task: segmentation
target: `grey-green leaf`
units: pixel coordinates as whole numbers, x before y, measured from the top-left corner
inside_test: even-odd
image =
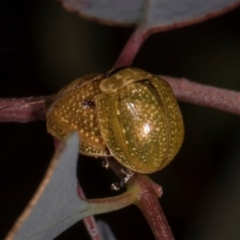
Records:
[[[5,239],[6,240],[52,240],[65,230],[77,222],[88,216],[104,213],[117,210],[132,204],[136,199],[139,193],[139,189],[137,186],[115,197],[99,199],[79,199],[77,192],[78,182],[76,176],[76,170],[79,145],[78,134],[75,132],[66,139],[65,144],[60,144],[52,160],[45,176],[37,191],[23,213],[19,218]],[[113,239],[108,230],[107,235]],[[105,233],[106,227],[103,227]]]
[[[139,0],[99,0],[59,0],[66,9],[77,13],[81,16],[86,17],[91,20],[97,20],[97,21],[112,25],[132,25],[134,24],[143,25],[150,28],[159,28],[164,29],[177,27],[191,24],[222,14],[227,11],[232,9],[240,4],[240,0],[161,0],[151,0],[147,1]]]
[[[66,141],[66,146],[60,146],[54,156],[48,171],[42,183],[34,197],[9,234],[6,239],[21,240],[51,240],[72,225],[84,217],[85,217],[88,206],[87,202],[78,198],[77,193],[77,187],[76,168],[78,153],[78,135],[74,132]]]

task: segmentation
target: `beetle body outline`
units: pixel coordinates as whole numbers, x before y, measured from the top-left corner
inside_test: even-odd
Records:
[[[137,68],[124,68],[117,71],[111,72],[105,76],[102,74],[90,74],[76,80],[61,90],[50,99],[47,109],[47,128],[48,132],[57,138],[62,139],[72,130],[77,130],[81,140],[79,150],[80,154],[98,157],[112,156],[121,164],[128,169],[140,173],[150,173],[158,171],[168,165],[178,152],[182,144],[184,136],[184,126],[182,116],[177,102],[171,88],[167,82],[161,78]],[[83,103],[89,101],[94,104],[84,106]]]

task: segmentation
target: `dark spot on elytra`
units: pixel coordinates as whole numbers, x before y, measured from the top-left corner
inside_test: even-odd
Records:
[[[83,108],[95,107],[95,102],[94,101],[84,100],[82,103]]]

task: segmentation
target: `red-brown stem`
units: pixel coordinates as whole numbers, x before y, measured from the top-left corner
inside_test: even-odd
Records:
[[[84,224],[92,240],[101,240],[100,236],[99,236],[97,227],[95,219],[93,216],[88,216],[83,219]],[[83,190],[81,186],[79,185],[81,184],[78,184],[77,191],[79,198],[85,199],[85,195]]]
[[[162,187],[152,181],[148,176],[140,174],[135,173],[133,177],[129,181],[126,186],[129,191],[132,188],[137,187],[140,189],[137,197],[135,203],[140,209],[145,217],[154,235],[156,240],[173,240],[174,238],[163,211],[158,200],[158,199],[162,194]],[[120,179],[121,179],[125,176],[121,171],[122,166],[114,160],[109,160],[110,166]]]
[[[119,56],[113,67],[113,68],[126,67],[131,65],[136,55],[144,42],[150,34],[149,28],[139,27],[135,29],[135,30],[130,37],[127,42]]]
[[[184,102],[191,103],[198,105],[215,108],[216,109],[240,115],[240,92],[233,91],[205,85],[189,81],[190,80],[168,77],[162,77],[170,84],[177,99]]]
[[[162,209],[158,200],[155,195],[148,191],[142,193],[141,198],[136,204],[140,209],[145,217],[154,235],[156,240],[173,240],[174,238],[172,232]]]
[[[154,235],[156,240],[173,240],[174,238],[172,232],[164,214],[161,207],[159,202],[158,199],[162,194],[162,187],[152,181],[148,176],[139,174],[136,174],[130,182],[128,187],[131,187],[131,185],[137,185],[140,187],[141,191],[139,192],[138,197],[135,203],[140,209],[145,217]]]
[[[41,120],[45,120],[45,102],[47,97],[45,96],[41,96],[43,97],[30,97],[24,98],[0,99],[0,122],[18,122],[23,123]]]

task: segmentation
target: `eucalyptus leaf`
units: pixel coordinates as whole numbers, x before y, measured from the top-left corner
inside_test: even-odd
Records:
[[[84,0],[59,0],[66,9],[77,13],[81,16],[85,17],[91,20],[96,20],[103,23],[113,25],[143,25],[149,28],[170,28],[190,24],[210,18],[223,13],[237,6],[240,2],[239,0],[161,0],[152,0],[148,1],[138,0]]]
[[[115,197],[99,199],[79,199],[77,192],[78,183],[76,175],[77,163],[79,145],[78,134],[75,132],[68,137],[65,142],[59,145],[43,180],[35,194],[23,213],[19,218],[8,235],[5,240],[52,240],[72,225],[86,217],[97,214],[113,211],[127,206],[133,203],[138,195],[139,190],[138,186]]]
[[[57,236],[66,229],[84,217],[85,217],[88,206],[87,202],[78,198],[77,191],[76,164],[77,166],[78,150],[79,143],[77,133],[73,133],[66,141],[65,146],[60,145],[57,150],[51,162],[50,166],[42,183],[26,209],[20,217],[10,233],[6,239],[23,240],[31,239],[32,240],[50,240]]]

